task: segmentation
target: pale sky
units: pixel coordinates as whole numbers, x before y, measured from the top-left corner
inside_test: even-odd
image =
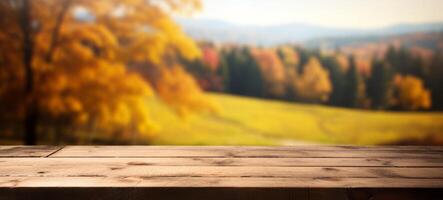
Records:
[[[238,24],[265,25],[272,25],[296,22],[317,25],[336,27],[363,28],[377,28],[402,23],[443,22],[443,0],[203,0],[203,11],[193,16],[197,18],[208,19],[216,19]]]

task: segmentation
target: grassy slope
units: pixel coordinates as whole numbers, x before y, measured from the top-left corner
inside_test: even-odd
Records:
[[[220,106],[220,113],[216,115],[204,114],[191,116],[186,119],[181,119],[168,110],[168,108],[157,101],[153,100],[149,103],[154,117],[160,125],[161,129],[153,140],[154,144],[210,145],[281,145],[299,143],[321,143],[366,145],[379,144],[390,144],[408,140],[418,141],[423,140],[443,142],[443,113],[397,113],[351,110],[314,105],[297,104],[215,94],[208,95]]]

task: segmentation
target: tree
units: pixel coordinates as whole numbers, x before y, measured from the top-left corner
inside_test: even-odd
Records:
[[[335,56],[335,58],[340,67],[343,72],[347,71],[349,68],[350,63],[349,62],[349,58],[345,55],[341,53],[337,53]]]
[[[304,65],[305,67],[308,62],[309,62],[310,58],[314,56],[315,57],[314,53],[306,49],[302,48],[296,48],[296,51],[299,56],[299,64],[298,73],[302,73],[304,69]]]
[[[392,67],[388,63],[381,61],[374,61],[372,67],[372,72],[367,84],[368,88],[367,92],[369,97],[371,100],[372,107],[378,109],[384,109],[389,108],[392,104],[393,96],[393,76]]]
[[[219,74],[220,68],[222,65],[222,59],[219,54],[218,50],[209,43],[200,44],[202,51],[203,55],[201,59],[194,60],[188,61],[185,59],[180,59],[180,63],[181,63],[185,66],[186,70],[190,72],[194,77],[197,81],[198,85],[204,90],[209,91],[215,91],[219,92],[224,90],[224,85],[223,78],[221,74]]]
[[[285,92],[284,90],[286,100],[296,100],[296,97],[294,93],[293,83],[296,78],[297,78],[298,74],[298,70],[300,59],[299,55],[294,48],[293,48],[289,46],[282,46],[277,49],[277,53],[285,69],[284,74],[285,72]]]
[[[344,106],[349,107],[356,107],[358,106],[359,92],[359,85],[361,80],[355,61],[353,57],[349,57],[349,63],[350,65],[348,70],[346,73],[345,77],[344,102]]]
[[[259,66],[258,65],[252,56],[250,50],[245,47],[243,48],[235,48],[230,51],[226,56],[228,68],[229,76],[229,91],[235,94],[250,96],[259,97],[263,97],[264,91],[264,84]]]
[[[329,96],[332,91],[332,87],[329,78],[329,73],[321,65],[317,58],[311,57],[307,63],[304,67],[304,72],[298,77],[294,81],[294,86],[295,92],[298,98],[303,101],[312,102],[325,102],[328,100]]]
[[[329,72],[329,79],[331,80],[332,88],[332,92],[330,97],[329,102],[332,105],[339,106],[343,106],[344,102],[344,89],[345,84],[343,68],[338,62],[338,60],[334,57],[325,57],[321,59],[322,63],[322,64]]]
[[[202,51],[203,53],[203,62],[211,69],[209,70],[216,71],[217,69],[218,66],[219,68],[220,59],[217,50],[213,48],[209,47],[203,47]]]
[[[1,110],[9,110],[11,114],[24,121],[25,144],[36,144],[37,125],[44,126],[46,121],[63,119],[63,125],[70,127],[88,126],[92,124],[105,132],[126,132],[152,133],[153,123],[144,104],[145,99],[155,93],[181,113],[185,107],[192,109],[203,100],[196,97],[191,97],[183,92],[179,92],[174,101],[170,100],[170,93],[176,93],[173,89],[166,90],[162,87],[173,88],[180,81],[185,81],[184,87],[188,88],[194,96],[201,96],[201,91],[191,82],[188,73],[176,69],[174,62],[178,56],[191,60],[200,56],[199,50],[190,38],[186,37],[170,17],[170,13],[188,13],[200,8],[199,0],[168,0],[157,3],[143,0],[100,1],[74,0],[9,0],[0,2],[0,26],[5,27],[0,30],[0,63],[3,74],[0,93],[3,104]],[[127,68],[135,64],[144,65],[154,74],[161,74],[162,76],[149,75],[147,81]],[[164,73],[179,77],[173,81]],[[78,9],[85,11],[81,17]],[[14,80],[4,77],[17,77]]]
[[[222,78],[223,84],[223,91],[225,92],[229,92],[229,86],[230,80],[229,73],[230,75],[229,68],[229,67],[226,60],[226,52],[222,51],[224,52],[221,52],[220,60],[217,72],[217,75]]]
[[[425,73],[425,69],[424,64],[422,60],[419,56],[415,56],[405,48],[399,48],[397,49],[391,46],[386,53],[385,58],[385,59],[393,68],[395,72],[400,74],[403,75],[410,75],[415,76],[420,78],[424,78]]]
[[[443,110],[443,77],[443,56],[442,52],[436,52],[432,59],[430,67],[430,72],[427,79],[429,82],[430,88],[432,92],[432,96],[433,108],[439,110]]]
[[[284,66],[276,52],[272,49],[252,49],[252,55],[259,67],[263,76],[265,90],[264,93],[267,97],[279,98],[285,96],[285,70]]]
[[[286,68],[294,68],[299,64],[300,60],[298,53],[292,48],[287,46],[283,46],[279,48],[277,52],[279,57]]]
[[[398,100],[398,104],[401,108],[409,110],[428,109],[430,108],[432,103],[431,100],[431,92],[424,88],[423,81],[416,77],[411,76],[407,75],[405,76],[398,76],[395,78],[396,90]]]
[[[188,74],[185,71],[182,67],[178,66],[173,66],[170,70],[163,69],[160,75],[160,78],[157,84],[157,91],[160,97],[173,108],[181,115],[184,116],[192,111],[199,110],[204,111],[206,110],[215,111],[215,107],[212,103],[205,100],[203,96],[194,79]]]

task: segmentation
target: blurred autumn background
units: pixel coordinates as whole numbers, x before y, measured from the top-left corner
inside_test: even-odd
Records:
[[[0,144],[118,144],[191,145],[281,145],[304,144],[407,145],[443,145],[443,2],[437,0],[337,1],[241,0],[20,0],[1,0],[0,5]]]

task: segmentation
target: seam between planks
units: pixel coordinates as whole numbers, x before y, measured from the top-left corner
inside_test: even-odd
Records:
[[[45,156],[45,158],[47,158],[53,155],[63,149],[65,146],[62,146],[60,147],[56,150]]]
[[[369,158],[378,158],[389,159],[393,158],[398,159],[418,159],[422,158],[431,159],[443,159],[443,156],[432,156],[428,157],[414,156],[405,157],[401,158],[400,157],[378,156],[347,156],[343,157],[333,156],[328,157],[324,156],[197,156],[185,156],[187,155],[181,156],[97,156],[93,155],[94,156],[73,155],[71,156],[65,155],[61,156],[55,156],[50,158],[141,158],[173,158],[171,159],[178,158],[267,158],[271,159],[286,158],[328,158],[332,159],[337,158],[337,159],[344,158],[356,158],[360,159]]]

